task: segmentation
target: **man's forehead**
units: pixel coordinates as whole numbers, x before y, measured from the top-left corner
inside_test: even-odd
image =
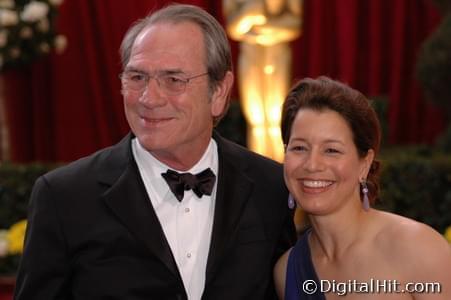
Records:
[[[170,22],[159,22],[148,26],[139,33],[134,42],[131,51],[130,61],[151,61],[155,63],[165,64],[165,68],[181,68],[184,66],[195,64],[196,65],[200,63],[205,64],[206,52],[204,45],[203,35],[199,26],[192,22],[180,22],[176,23]]]
[[[197,23],[190,21],[170,21],[163,20],[153,23],[149,24],[140,31],[135,40],[135,44],[138,39],[142,39],[147,35],[154,32],[167,31],[179,31],[177,30],[189,31],[194,34],[195,33],[199,33],[201,37],[203,34],[201,28]],[[172,37],[168,34],[168,38]],[[192,38],[195,36],[189,36]]]

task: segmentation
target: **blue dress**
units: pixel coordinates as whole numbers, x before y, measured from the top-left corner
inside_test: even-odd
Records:
[[[320,283],[313,265],[308,240],[311,230],[311,228],[304,233],[290,252],[287,265],[285,289],[285,300],[325,300],[325,295],[320,290]]]

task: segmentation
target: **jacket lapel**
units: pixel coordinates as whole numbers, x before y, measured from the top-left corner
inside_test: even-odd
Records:
[[[240,220],[241,215],[253,189],[253,183],[251,179],[247,177],[243,170],[246,168],[246,162],[239,158],[229,146],[228,142],[224,141],[219,135],[215,134],[214,137],[218,145],[219,157],[219,166],[218,183],[211,242],[207,265],[206,276],[206,285],[211,280],[219,265],[222,259],[226,254]]]
[[[165,237],[160,223],[152,206],[144,185],[140,176],[138,168],[133,158],[131,151],[131,137],[130,135],[115,147],[118,147],[117,151],[112,150],[112,155],[107,158],[111,163],[108,165],[112,166],[100,179],[101,183],[110,185],[110,187],[102,196],[105,203],[117,217],[139,241],[140,239],[148,249],[165,264],[168,269],[181,281],[180,275],[168,243]],[[128,162],[126,163],[117,163],[119,162]]]

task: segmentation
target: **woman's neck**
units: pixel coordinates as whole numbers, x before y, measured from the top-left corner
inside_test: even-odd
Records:
[[[327,216],[310,216],[310,220],[313,228],[309,241],[312,254],[323,260],[330,262],[339,261],[341,257],[349,253],[349,250],[356,244],[365,239],[368,222],[372,214],[372,210],[366,212],[358,207],[339,211]]]

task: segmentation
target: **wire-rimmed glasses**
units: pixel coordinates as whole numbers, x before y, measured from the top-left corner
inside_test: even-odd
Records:
[[[188,83],[193,79],[203,76],[208,75],[208,72],[203,73],[189,77],[186,77],[180,74],[166,73],[158,73],[154,75],[150,75],[144,72],[129,70],[130,71],[125,71],[119,75],[124,89],[139,92],[141,92],[148,86],[150,79],[155,79],[161,91],[167,95],[172,95],[170,96],[178,95],[184,92]]]

